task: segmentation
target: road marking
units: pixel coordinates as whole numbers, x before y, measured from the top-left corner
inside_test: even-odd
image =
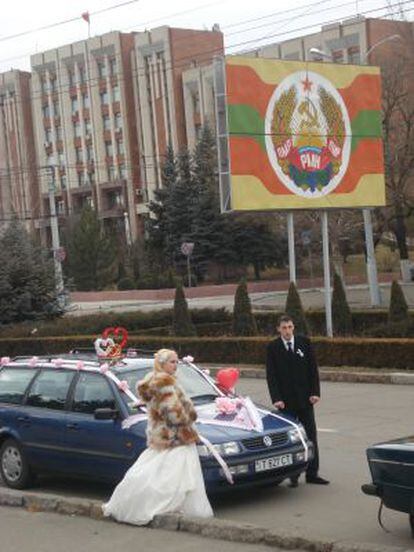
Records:
[[[318,432],[334,433],[338,433],[338,430],[334,429],[324,428],[318,428]]]

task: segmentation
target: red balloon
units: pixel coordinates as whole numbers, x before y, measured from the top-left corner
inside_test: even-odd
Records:
[[[221,369],[217,372],[216,379],[219,386],[226,390],[230,390],[234,388],[239,378],[240,373],[237,368],[227,368],[225,369]]]

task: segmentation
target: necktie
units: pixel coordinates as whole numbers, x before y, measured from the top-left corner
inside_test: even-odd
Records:
[[[288,343],[287,341],[287,345],[288,349],[287,349],[289,353],[293,353],[292,344],[293,343],[289,341]]]

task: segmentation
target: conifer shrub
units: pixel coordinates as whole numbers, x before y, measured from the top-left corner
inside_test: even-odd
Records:
[[[233,314],[233,322],[232,329],[234,335],[243,336],[252,336],[257,335],[257,325],[252,311],[250,299],[248,294],[246,281],[243,279],[239,284],[236,291]]]
[[[408,325],[409,318],[408,306],[403,292],[400,285],[397,281],[393,280],[391,288],[390,301],[388,316],[388,323],[390,324],[402,322],[407,322]]]
[[[309,330],[302,304],[298,291],[294,282],[290,282],[289,288],[286,302],[285,311],[292,319],[295,326],[295,330],[298,334],[307,335],[309,334]]]
[[[172,331],[175,336],[186,336],[190,337],[196,335],[196,329],[192,321],[191,316],[185,296],[181,280],[176,285],[175,299],[174,300],[173,314]]]
[[[340,276],[335,271],[333,282],[332,305],[332,309],[333,329],[335,335],[348,335],[352,334],[352,316],[350,308],[348,304],[344,287]]]

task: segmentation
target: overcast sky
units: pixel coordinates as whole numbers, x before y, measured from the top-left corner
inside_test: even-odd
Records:
[[[395,10],[398,0],[311,0],[254,0],[249,2],[241,0],[175,0],[171,2],[148,0],[140,0],[124,6],[91,16],[91,36],[102,34],[111,30],[129,31],[141,31],[163,25],[210,30],[213,24],[218,23],[224,33],[227,52],[232,53],[316,31],[323,24],[336,19],[351,17],[359,13],[372,17],[381,17]],[[128,1],[124,0],[10,0],[2,3],[2,16],[0,20],[0,72],[13,68],[29,70],[31,54],[87,38],[88,26],[81,18],[82,13],[87,11],[91,13]],[[73,22],[63,24],[51,29],[34,32],[20,37],[8,39],[9,36],[68,20],[78,18]],[[399,0],[409,20],[413,20],[414,0]]]

